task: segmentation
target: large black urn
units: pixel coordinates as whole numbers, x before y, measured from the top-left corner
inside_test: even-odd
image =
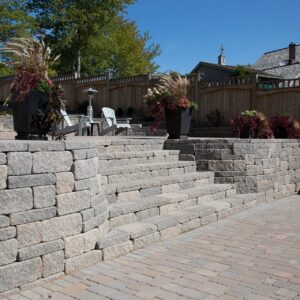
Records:
[[[48,139],[46,135],[50,128],[46,128],[43,124],[43,119],[47,111],[48,103],[48,95],[45,93],[36,90],[32,90],[21,100],[17,93],[13,93],[12,98],[12,108],[14,125],[14,129],[17,133],[15,139],[28,140],[46,140]]]
[[[166,108],[165,110],[166,122],[167,131],[169,135],[168,139],[187,139],[187,135],[189,134],[191,121],[192,109],[190,108],[180,108],[172,110]]]

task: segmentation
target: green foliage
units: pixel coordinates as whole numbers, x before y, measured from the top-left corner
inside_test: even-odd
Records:
[[[158,68],[153,61],[160,53],[160,45],[150,42],[151,36],[147,33],[140,33],[135,23],[125,20],[126,7],[136,0],[53,0],[49,1],[41,0],[0,0],[0,44],[12,37],[28,37],[33,36],[42,38],[53,51],[55,55],[61,54],[60,59],[54,64],[49,64],[49,76],[63,75],[77,72],[82,75],[94,75],[109,72],[112,77],[129,76],[144,73],[152,73]],[[0,76],[11,74],[11,70],[0,65]],[[8,54],[4,57],[0,57],[0,61],[10,59],[12,55]]]
[[[8,40],[13,37],[19,37],[30,36],[32,31],[35,27],[34,19],[29,13],[27,9],[27,0],[0,0],[0,43]]]
[[[49,84],[46,80],[40,80],[37,84],[37,90],[41,92],[48,93],[52,92],[50,91],[52,90],[50,85]]]
[[[0,77],[9,76],[13,74],[13,73],[12,69],[5,65],[0,63]]]
[[[253,74],[252,73],[250,69],[249,70],[250,66],[251,65],[237,65],[236,70],[235,70],[229,75],[232,77],[241,77],[245,76]]]
[[[46,41],[57,54],[61,54],[61,58],[53,68],[57,71],[58,75],[63,74],[67,74],[76,72],[83,75],[93,75],[109,71],[112,76],[126,76],[153,71],[157,68],[152,61],[159,53],[159,46],[155,44],[148,46],[150,38],[148,34],[140,34],[134,22],[129,22],[125,20],[123,16],[127,6],[133,3],[133,0],[83,0],[79,1],[75,0],[54,0],[50,1],[38,0],[27,0],[29,8],[36,17],[36,21],[40,29],[39,33],[44,35]]]
[[[28,13],[26,6],[26,0],[0,0],[0,46],[4,42],[14,37],[21,37],[27,36],[28,38],[31,34],[31,32],[35,26],[32,17]],[[0,77],[12,75],[14,71],[9,67],[0,63]],[[12,58],[12,54],[6,54],[0,53],[0,61],[7,61]]]
[[[251,118],[256,116],[258,113],[256,110],[253,110],[249,111],[251,110],[247,110],[243,112],[242,111],[241,115],[246,116]]]

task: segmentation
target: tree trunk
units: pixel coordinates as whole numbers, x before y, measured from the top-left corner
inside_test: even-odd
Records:
[[[76,48],[75,59],[75,74],[76,78],[80,78],[81,76],[81,49],[80,51],[81,40],[80,42],[81,37],[80,30],[77,28],[76,32],[77,36]]]
[[[79,48],[77,51],[77,55],[76,60],[77,58],[77,65],[76,63],[77,67],[76,72],[77,73],[77,77],[80,78],[81,76],[81,52]]]

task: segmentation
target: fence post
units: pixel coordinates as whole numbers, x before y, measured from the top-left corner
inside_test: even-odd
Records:
[[[200,77],[200,72],[198,72],[196,73],[195,82],[195,100],[194,100],[197,104],[199,101],[198,97],[199,97],[198,81]]]
[[[254,103],[256,103],[256,97],[257,87],[258,75],[256,72],[254,75],[253,73],[252,82],[251,96],[250,101],[250,110],[253,110],[254,108]]]
[[[151,74],[149,73],[147,73],[147,81],[146,79],[147,83],[147,91],[150,86]]]
[[[77,80],[75,76],[71,76],[73,77],[72,80],[72,91],[73,95],[72,99],[73,101],[72,106],[72,110],[75,111],[77,107]]]
[[[109,87],[110,87],[109,77],[109,73],[107,71],[106,76],[106,106],[109,107],[110,107],[109,101],[110,99],[110,91]]]

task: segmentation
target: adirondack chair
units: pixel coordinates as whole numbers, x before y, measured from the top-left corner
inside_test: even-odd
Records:
[[[76,134],[80,136],[84,135],[85,131],[88,135],[89,130],[91,126],[89,122],[87,121],[88,117],[84,116],[80,116],[77,124],[72,124],[72,123],[66,111],[62,109],[60,109],[60,112],[63,117],[63,122],[68,126],[62,126],[63,128],[57,130],[56,133],[59,134],[67,134],[75,132]]]
[[[131,125],[129,123],[131,119],[132,118],[125,118],[117,119],[115,115],[115,111],[111,108],[107,107],[103,107],[102,109],[102,113],[109,127],[101,132],[101,135],[103,135],[107,133],[112,131],[114,136],[115,135],[124,130],[126,130],[126,135],[128,135],[128,132],[131,127]]]

